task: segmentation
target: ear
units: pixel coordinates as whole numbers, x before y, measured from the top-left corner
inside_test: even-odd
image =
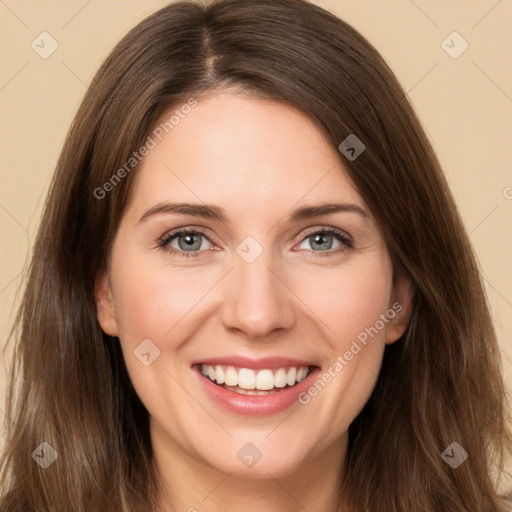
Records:
[[[106,271],[102,271],[98,275],[95,282],[95,297],[97,317],[99,323],[103,331],[110,336],[118,336],[119,330],[115,314],[115,310],[108,276]]]
[[[402,271],[399,271],[394,278],[389,310],[395,312],[395,316],[391,318],[387,326],[386,333],[386,344],[390,344],[395,342],[403,335],[407,328],[411,319],[414,293],[414,285],[412,279]]]

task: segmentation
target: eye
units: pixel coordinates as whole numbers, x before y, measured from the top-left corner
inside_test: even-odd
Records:
[[[172,254],[183,257],[194,257],[199,255],[204,251],[211,249],[211,247],[205,247],[203,242],[206,240],[211,243],[204,233],[200,231],[194,230],[183,229],[178,231],[166,234],[159,242],[159,247],[164,248]]]
[[[321,253],[317,256],[326,256],[335,253],[342,252],[353,247],[352,241],[347,234],[340,230],[332,228],[324,228],[308,232],[302,242],[301,245],[305,242],[309,241],[312,252]],[[338,246],[333,248],[333,244],[336,244],[337,242]]]
[[[206,251],[212,250],[212,246],[208,237],[201,230],[181,229],[179,230],[165,234],[158,242],[158,246],[172,254],[181,257],[194,257],[199,256]],[[342,252],[353,247],[352,239],[343,231],[332,228],[324,228],[308,232],[301,242],[300,246],[309,240],[311,249],[305,249],[317,254],[314,256],[327,256]],[[205,239],[210,246],[204,246]],[[337,244],[337,247],[332,247]]]

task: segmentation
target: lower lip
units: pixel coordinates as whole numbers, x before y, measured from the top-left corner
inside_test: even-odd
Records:
[[[229,411],[238,414],[256,416],[265,416],[275,414],[285,410],[298,402],[298,395],[308,389],[315,376],[321,370],[316,366],[304,380],[292,387],[284,389],[275,393],[267,395],[244,395],[228,390],[221,386],[215,384],[207,378],[203,376],[199,369],[195,366],[194,370],[206,392],[211,398],[215,402]]]

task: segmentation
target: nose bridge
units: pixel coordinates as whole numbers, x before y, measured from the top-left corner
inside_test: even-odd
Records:
[[[274,270],[281,266],[273,260],[273,252],[269,249],[265,249],[250,236],[237,247],[233,262],[234,268],[228,279],[223,312],[223,322],[226,327],[242,330],[250,337],[260,338],[279,328],[288,328],[292,325],[294,318],[292,301],[290,292],[284,284],[285,278],[279,276],[279,271]]]

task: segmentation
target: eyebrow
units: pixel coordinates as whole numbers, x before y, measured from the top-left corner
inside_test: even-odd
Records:
[[[224,222],[228,222],[228,217],[224,209],[214,205],[187,203],[174,203],[164,202],[156,205],[147,210],[138,221],[140,223],[157,214],[173,213],[217,220]],[[347,212],[356,213],[368,220],[370,217],[369,213],[364,209],[354,204],[342,203],[331,203],[325,204],[301,207],[293,211],[288,218],[288,222],[295,222],[328,214],[338,212]]]

